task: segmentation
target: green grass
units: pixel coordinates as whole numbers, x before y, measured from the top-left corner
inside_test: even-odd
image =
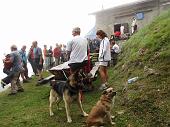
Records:
[[[110,82],[119,92],[114,110],[114,111],[125,110],[124,115],[119,115],[116,120],[118,126],[127,126],[129,125],[137,127],[166,127],[170,126],[170,23],[169,25],[170,19],[170,9],[169,11],[156,18],[152,23],[141,30],[133,36],[128,41],[124,43],[123,47],[122,52],[119,57],[119,62],[114,68],[109,70],[110,72]],[[128,84],[126,93],[121,91],[126,84],[128,79],[139,75],[139,80],[132,84]],[[147,66],[155,70],[160,74],[158,75],[154,75],[146,76],[144,70],[144,66]],[[139,52],[140,49],[144,49],[143,55],[140,55]]]
[[[109,68],[109,84],[117,91],[117,95],[115,105],[112,110],[112,112],[116,117],[114,121],[116,122],[116,127],[166,127],[170,126],[170,10],[155,19],[152,23],[141,30],[130,38],[123,46],[122,52],[119,57],[119,61],[115,67]],[[66,122],[66,117],[65,110],[57,111],[55,104],[54,109],[55,116],[51,117],[49,115],[48,104],[49,104],[48,100],[50,88],[49,83],[41,86],[35,86],[36,78],[34,77],[30,83],[24,84],[25,92],[17,94],[16,96],[6,96],[9,92],[8,90],[4,92],[0,93],[0,127],[31,127],[29,126],[38,127],[79,127],[85,124],[85,118],[80,116],[80,113],[76,104],[71,105],[71,110],[73,122],[71,125]],[[99,86],[100,82],[99,78],[92,84],[95,86],[95,90],[91,92],[84,93],[84,97],[83,104],[84,110],[88,113],[95,104],[99,98],[101,94],[101,92],[97,90]],[[144,71],[144,66],[147,66],[157,71],[160,75],[151,75],[147,76]],[[135,76],[139,76],[139,78],[136,82],[127,85],[127,80]],[[145,50],[142,56],[138,53],[141,48]],[[124,86],[127,86],[127,90],[123,91]],[[60,106],[64,108],[63,101]],[[46,72],[43,76],[47,76]]]
[[[66,116],[63,101],[60,106],[64,109],[62,111],[58,111],[56,107],[56,105],[55,104],[53,110],[55,114],[55,115],[51,117],[49,115],[49,108],[48,110],[49,103],[48,101],[50,88],[49,84],[47,84],[40,86],[36,86],[36,77],[33,77],[33,78],[30,83],[25,83],[23,84],[25,91],[14,96],[8,96],[9,90],[8,90],[4,92],[0,93],[0,127],[32,127],[30,126],[37,127],[63,127],[67,126],[74,127],[79,127],[84,124],[85,120],[85,118],[80,115],[80,112],[76,103],[74,103],[71,107],[71,111],[73,123],[72,124],[68,124],[66,118]],[[97,89],[93,92],[84,93],[83,106],[85,111],[88,112],[90,111],[92,107],[96,102],[98,100],[101,93]],[[45,72],[44,77],[48,76]],[[93,83],[98,85],[97,81]]]

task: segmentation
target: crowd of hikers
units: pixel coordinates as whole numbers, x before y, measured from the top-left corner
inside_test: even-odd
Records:
[[[67,61],[68,61],[71,73],[72,72],[73,73],[87,64],[88,56],[88,49],[90,49],[90,53],[98,53],[99,71],[101,77],[102,83],[100,89],[104,89],[108,84],[108,79],[107,68],[111,60],[114,60],[114,66],[116,63],[117,55],[120,51],[119,46],[116,44],[114,39],[110,39],[108,38],[106,33],[102,30],[98,30],[96,34],[96,39],[92,40],[88,39],[85,38],[80,36],[81,31],[79,27],[77,27],[72,30],[73,39],[66,44],[68,45],[62,44],[60,44],[56,43],[55,48],[51,47],[50,45],[49,50],[47,45],[44,45],[43,49],[40,48],[37,41],[33,41],[31,46],[28,52],[26,54],[26,45],[23,45],[21,49],[19,51],[16,45],[13,45],[10,47],[12,52],[6,55],[4,60],[3,61],[4,65],[3,72],[8,75],[0,81],[3,88],[8,84],[11,83],[11,91],[9,95],[14,95],[18,92],[24,92],[20,79],[21,79],[23,83],[27,83],[32,78],[28,76],[28,70],[27,65],[28,61],[31,65],[34,75],[38,77],[37,80],[39,81],[43,79],[42,72],[42,71],[47,70],[49,70],[51,67],[59,65]],[[111,57],[115,57],[114,59]]]

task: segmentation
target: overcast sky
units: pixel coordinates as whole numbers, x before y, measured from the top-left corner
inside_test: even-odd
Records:
[[[65,43],[72,37],[71,32],[73,27],[80,26],[82,30],[82,35],[85,35],[95,24],[95,17],[87,15],[90,13],[101,10],[103,5],[104,9],[129,2],[137,1],[135,0],[0,0],[0,43],[3,44],[0,48],[4,50],[4,48],[14,43],[20,48],[24,44],[31,45],[32,40],[37,40],[41,46],[45,44],[54,45],[56,42],[61,43]]]

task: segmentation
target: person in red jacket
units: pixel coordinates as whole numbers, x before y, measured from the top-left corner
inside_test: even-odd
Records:
[[[57,44],[59,43],[57,43],[55,48],[53,52],[53,53],[55,60],[55,66],[59,65],[60,64],[61,50],[60,46]]]
[[[30,48],[29,52],[28,53],[28,60],[31,65],[33,71],[36,76],[38,73],[35,66],[34,60],[34,56],[33,49],[34,49],[33,44]]]

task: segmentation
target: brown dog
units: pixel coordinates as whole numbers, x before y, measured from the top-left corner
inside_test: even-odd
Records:
[[[116,91],[115,93],[112,87],[108,88],[104,91],[103,92],[101,96],[99,101],[97,103],[92,109],[86,121],[87,127],[92,127],[90,126],[96,127],[94,126],[98,127],[103,125],[106,120],[109,120],[110,124],[114,125],[116,123],[112,122],[111,109],[114,102],[114,96],[116,95]]]
[[[57,104],[58,109],[60,109],[59,106],[59,104],[62,98],[64,100],[66,112],[67,118],[67,122],[71,123],[72,121],[70,113],[70,106],[73,100],[76,100],[81,112],[83,116],[88,116],[88,114],[83,110],[82,105],[80,98],[80,91],[82,88],[83,83],[82,82],[82,77],[80,73],[78,72],[74,72],[76,73],[71,74],[68,79],[67,81],[58,81],[52,80],[50,83],[52,87],[51,91],[50,92],[49,102],[50,102],[49,108],[50,112],[50,116],[53,116],[54,114],[52,110],[52,105],[55,101]]]

